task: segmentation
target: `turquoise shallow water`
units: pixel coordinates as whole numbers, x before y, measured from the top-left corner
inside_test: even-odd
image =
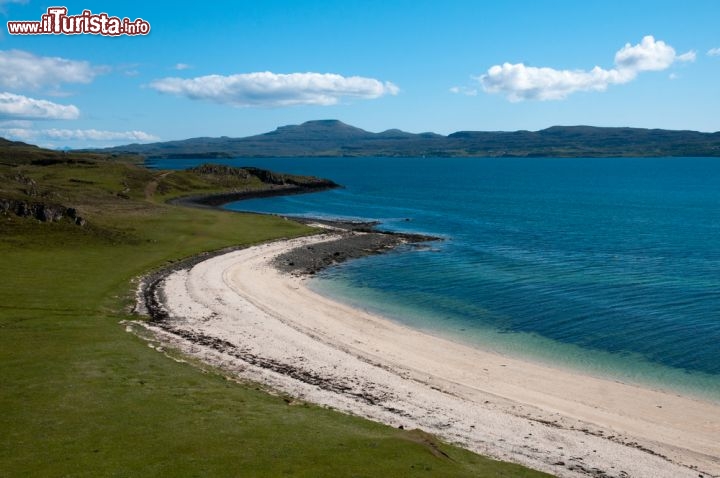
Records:
[[[446,239],[419,250],[404,250],[354,261],[327,270],[312,284],[317,290],[410,325],[490,349],[619,379],[689,392],[720,401],[720,160],[712,158],[524,159],[432,158],[243,158],[223,162],[326,177],[346,186],[342,189],[313,194],[245,201],[226,206],[232,209],[300,215],[380,220],[385,228],[436,234]],[[163,160],[153,164],[165,168],[186,168],[203,161]]]

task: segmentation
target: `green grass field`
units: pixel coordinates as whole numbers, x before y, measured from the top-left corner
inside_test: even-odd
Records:
[[[398,430],[312,405],[296,403],[258,389],[252,384],[237,384],[216,371],[171,360],[125,329],[119,322],[131,318],[132,278],[172,261],[207,250],[311,233],[307,227],[278,218],[167,206],[162,200],[177,195],[220,189],[216,180],[178,172],[161,174],[128,163],[92,162],[87,164],[11,165],[5,157],[0,168],[0,197],[22,198],[29,177],[35,184],[34,201],[51,201],[76,208],[89,223],[83,228],[65,220],[51,224],[0,212],[0,477],[63,476],[114,477],[163,476],[196,477],[237,476],[378,477],[407,476],[528,477],[547,476],[515,465],[494,461],[442,443],[418,431]],[[252,179],[246,184],[226,184],[222,187],[260,187]]]

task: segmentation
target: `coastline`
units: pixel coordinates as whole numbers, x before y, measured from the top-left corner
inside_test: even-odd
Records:
[[[426,242],[440,241],[444,238],[424,234],[408,233],[376,229],[379,223],[375,221],[359,221],[278,215],[283,218],[321,229],[334,231],[340,235],[335,241],[300,252],[292,250],[277,259],[275,266],[281,270],[296,275],[312,275],[327,267],[351,259],[383,253],[402,245],[414,245]],[[313,193],[339,188],[341,186],[329,180],[319,180],[311,185],[298,185],[292,184],[272,185],[267,189],[180,197],[169,200],[169,204],[187,207],[220,209],[227,212],[266,215],[262,213],[224,209],[219,207],[230,202],[252,199]],[[220,251],[209,252],[186,260],[174,265],[173,269],[196,263],[219,254],[232,251],[237,248],[228,248]],[[153,277],[156,282],[158,274],[150,274],[146,277]],[[166,267],[165,272],[171,270]]]
[[[699,400],[557,369],[483,351],[419,332],[318,295],[305,286],[303,277],[280,272],[271,264],[277,257],[299,247],[308,248],[340,238],[343,234],[333,233],[270,243],[223,254],[185,266],[160,279],[150,295],[156,299],[155,319],[146,324],[163,342],[217,366],[233,376],[258,382],[296,397],[397,426],[421,428],[474,451],[562,476],[711,476],[720,473],[720,449],[715,440],[720,429],[720,406]]]
[[[190,207],[211,208],[215,208],[231,202],[249,199],[264,198],[318,192],[329,190],[342,187],[335,183],[330,181],[318,181],[318,183],[313,185],[304,185],[288,184],[270,185],[266,184],[267,189],[237,191],[187,196],[183,196],[169,200],[168,204]]]
[[[614,381],[479,349],[413,329],[322,296],[304,285],[305,279],[326,266],[352,258],[381,253],[400,245],[441,239],[436,237],[375,230],[376,223],[285,217],[330,231],[319,235],[267,243],[245,249],[234,247],[192,257],[142,278],[138,291],[136,312],[151,315],[150,322],[137,322],[164,344],[219,368],[234,379],[248,380],[294,397],[398,427],[420,428],[467,449],[505,461],[511,461],[560,476],[634,477],[720,476],[720,447],[714,438],[720,434],[720,405],[700,399]],[[195,207],[215,207],[233,200],[317,191],[282,187],[268,190],[174,199],[173,204]]]

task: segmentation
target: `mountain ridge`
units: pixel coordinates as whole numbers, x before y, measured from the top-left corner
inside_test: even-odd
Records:
[[[297,125],[281,126],[272,131],[247,137],[202,137],[145,144],[132,144],[103,149],[85,150],[97,152],[140,155],[149,158],[177,158],[190,157],[203,158],[297,156],[379,156],[400,157],[423,156],[518,157],[606,157],[639,156],[650,157],[673,156],[720,156],[720,132],[706,133],[688,130],[674,130],[621,127],[602,127],[582,125],[570,126],[553,126],[537,131],[457,131],[446,136],[430,132],[416,134],[394,129],[375,133],[335,120],[313,120]]]

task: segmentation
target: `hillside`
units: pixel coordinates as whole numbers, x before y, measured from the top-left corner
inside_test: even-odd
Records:
[[[395,129],[374,133],[348,125],[337,120],[307,121],[300,125],[282,126],[271,132],[243,138],[220,137],[216,138],[206,137],[175,141],[120,146],[98,151],[107,153],[140,155],[149,158],[178,158],[189,157],[218,158],[229,157],[378,156],[401,157],[423,156],[524,157],[618,157],[631,156],[650,157],[673,156],[720,156],[720,132],[712,133],[655,129],[594,127],[588,126],[555,126],[539,131],[492,132],[462,131],[445,136],[433,133],[414,134]]]
[[[90,161],[98,159],[118,159],[118,155],[114,154],[96,154],[85,152],[69,152],[46,149],[33,145],[18,141],[11,141],[4,138],[0,138],[0,165],[16,166],[22,164],[47,165],[52,164],[69,163],[81,161]],[[132,159],[130,156],[123,159]]]

